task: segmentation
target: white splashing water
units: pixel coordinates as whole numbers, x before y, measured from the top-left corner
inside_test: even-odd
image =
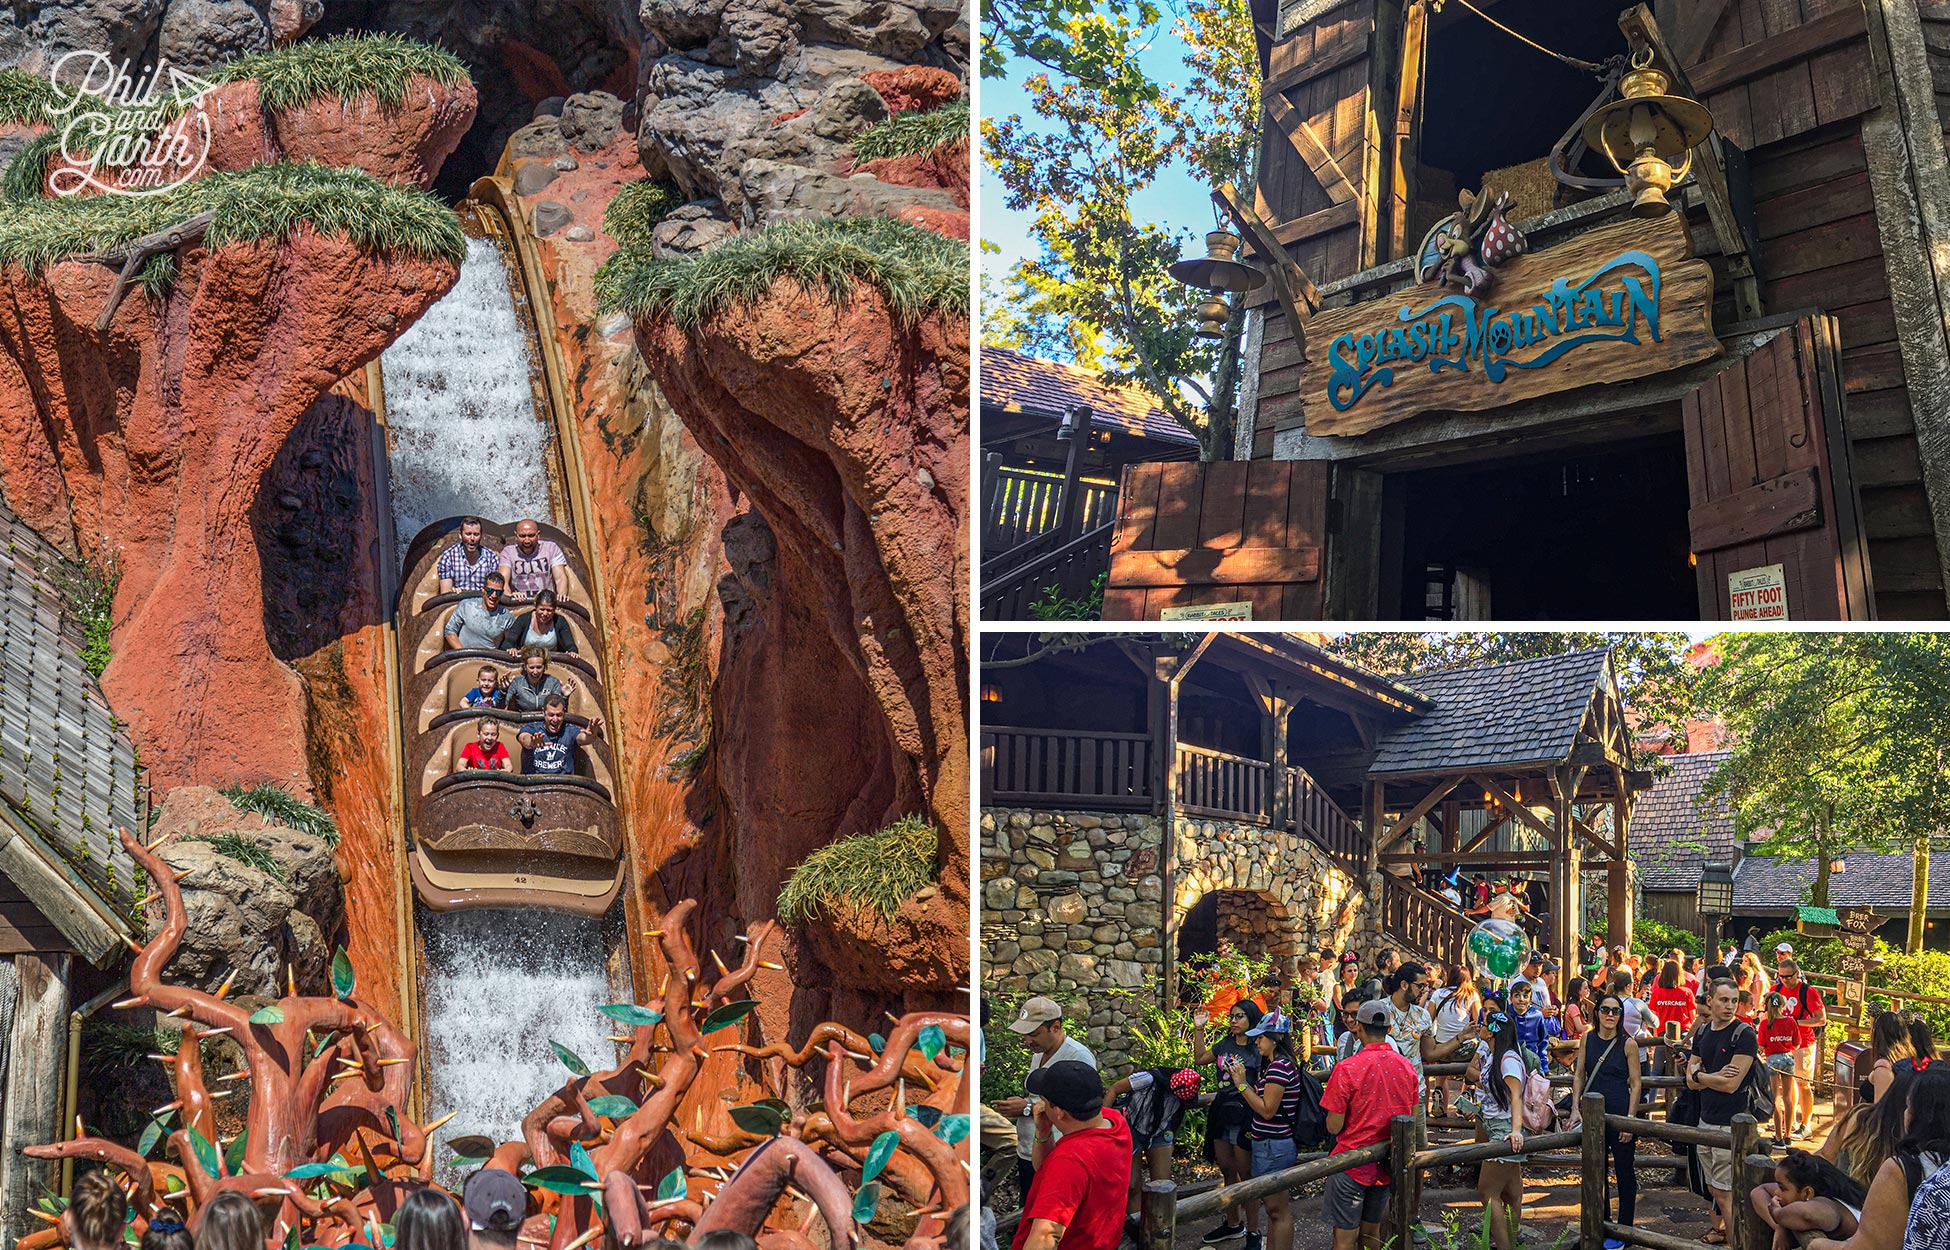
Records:
[[[456,286],[383,353],[381,361],[392,446],[390,465],[392,501],[401,559],[412,539],[426,526],[446,517],[472,513],[507,522],[526,517],[553,522],[546,469],[549,429],[536,412],[530,381],[531,354],[510,290],[511,275],[500,249],[491,240],[471,238]]]
[[[606,1036],[614,1030],[596,1008],[608,1001],[602,921],[539,909],[476,909],[446,913],[420,912],[424,940],[423,1025],[430,1078],[429,1121],[452,1111],[458,1114],[437,1136],[442,1140],[479,1133],[499,1142],[518,1139],[521,1118],[568,1079],[569,1072],[547,1043],[558,1041],[598,1071],[613,1066],[617,1052]],[[454,1154],[443,1147],[437,1153],[443,1167]]]

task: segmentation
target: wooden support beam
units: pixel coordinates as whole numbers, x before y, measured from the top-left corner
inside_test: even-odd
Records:
[[[1421,120],[1421,89],[1426,48],[1428,6],[1413,2],[1406,13],[1401,52],[1401,63],[1392,142],[1392,159],[1389,173],[1388,254],[1391,259],[1401,257],[1418,241],[1408,238],[1411,214],[1416,200],[1418,162],[1414,154]]]
[[[1737,321],[1759,320],[1766,315],[1757,273],[1759,241],[1750,236],[1734,211],[1726,177],[1722,139],[1716,130],[1693,153],[1693,175],[1702,192],[1710,221],[1726,261],[1733,284]],[[1619,27],[1634,47],[1649,47],[1658,66],[1672,76],[1674,93],[1698,99],[1684,67],[1691,62],[1668,45],[1648,5],[1641,3],[1620,13]],[[1725,9],[1725,0],[1705,0],[1702,10]],[[1710,26],[1699,35],[1699,45],[1692,50],[1695,56],[1712,32]]]
[[[1511,820],[1508,810],[1498,812],[1494,819],[1487,823],[1466,843],[1456,849],[1462,852],[1472,851],[1489,839],[1506,824]]]
[[[1619,852],[1613,843],[1599,835],[1587,822],[1573,815],[1572,820],[1573,830],[1588,843],[1605,853],[1610,858],[1619,858]]]
[[[1473,775],[1468,779],[1473,784],[1481,784],[1503,807],[1514,818],[1544,836],[1554,850],[1560,846],[1558,833],[1505,790],[1491,778]]]
[[[1732,0],[1698,0],[1689,17],[1682,19],[1672,41],[1676,63],[1683,65],[1696,63],[1732,7]]]
[[[1278,92],[1265,95],[1265,112],[1280,128],[1335,205],[1358,199],[1356,189],[1337,161],[1307,123]]]
[[[30,1215],[32,1205],[42,1191],[54,1188],[56,1163],[20,1154],[21,1147],[60,1141],[59,1100],[62,1085],[72,956],[66,953],[23,953],[13,957],[18,977],[17,1000],[7,1044],[4,1099],[0,1112],[0,1243],[12,1245],[20,1238],[46,1227]]]
[[[1376,853],[1384,852],[1450,794],[1461,782],[1462,778],[1452,778],[1431,790],[1376,841]]]
[[[1317,287],[1274,236],[1271,229],[1260,216],[1245,204],[1229,181],[1214,191],[1213,198],[1237,225],[1242,236],[1264,264],[1276,297],[1286,319],[1301,361],[1307,360],[1306,321],[1320,308],[1321,297]]]

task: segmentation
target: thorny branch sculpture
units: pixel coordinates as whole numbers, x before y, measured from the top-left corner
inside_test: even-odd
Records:
[[[834,1250],[850,1250],[863,1240],[851,1193],[870,1165],[914,1212],[907,1250],[939,1250],[947,1215],[968,1200],[968,1021],[957,1014],[913,1013],[898,1019],[877,1057],[869,1040],[837,1023],[818,1024],[804,1046],[729,1044],[714,1048],[757,1061],[774,1108],[785,1108],[786,1071],[823,1061],[822,1101],[779,1118],[776,1136],[740,1128],[721,1136],[678,1126],[676,1116],[712,1052],[704,1042],[714,1012],[732,1006],[760,967],[777,926],[766,921],[745,937],[746,958],[733,970],[712,953],[717,972],[708,983],[686,928],[696,904],[685,899],[654,932],[668,972],[660,996],[632,1012],[627,1052],[615,1068],[575,1075],[522,1119],[521,1138],[495,1147],[484,1165],[519,1173],[524,1164],[550,1170],[552,1189],[534,1185],[521,1241],[553,1250],[578,1250],[609,1230],[618,1246],[633,1247],[687,1224],[692,1237],[716,1229],[743,1230],[768,1250],[812,1250],[807,1231],[817,1215]],[[269,1243],[278,1246],[294,1228],[305,1246],[384,1245],[385,1228],[407,1191],[433,1177],[430,1132],[403,1115],[417,1049],[380,1010],[348,991],[339,997],[288,996],[256,1015],[216,994],[166,984],[160,977],[182,940],[188,922],[177,880],[156,854],[124,831],[122,841],[158,886],[165,924],[133,960],[125,1008],[149,1005],[185,1022],[172,1069],[181,1124],[169,1137],[178,1164],[148,1160],[126,1146],[93,1136],[27,1150],[37,1158],[92,1158],[124,1174],[138,1234],[169,1197],[195,1210],[225,1189],[249,1194],[266,1211]],[[234,1169],[222,1158],[213,1095],[204,1081],[198,1041],[221,1034],[233,1035],[246,1054],[250,1101],[241,1159]],[[45,1250],[63,1243],[59,1225],[20,1240],[21,1250]],[[855,1111],[863,1098],[879,1109]]]

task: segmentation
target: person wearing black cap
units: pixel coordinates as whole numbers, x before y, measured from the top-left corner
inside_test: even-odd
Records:
[[[500,1168],[484,1167],[471,1174],[463,1184],[462,1202],[469,1229],[469,1250],[514,1250],[521,1225],[526,1213],[527,1195],[522,1183],[514,1174]]]
[[[1132,1139],[1129,1125],[1119,1112],[1104,1107],[1105,1087],[1094,1066],[1070,1059],[1045,1064],[1029,1074],[1024,1087],[1034,1099],[1033,1174],[1011,1250],[1054,1250],[1060,1244],[1067,1250],[1115,1250],[1124,1234],[1126,1182],[1131,1169]]]

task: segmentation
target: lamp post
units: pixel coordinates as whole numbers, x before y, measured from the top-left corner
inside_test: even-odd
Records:
[[[1067,444],[1064,482],[1059,502],[1057,525],[1060,543],[1067,543],[1076,536],[1076,527],[1080,513],[1077,500],[1083,450],[1089,442],[1094,409],[1088,405],[1074,405],[1066,409],[1055,435],[1058,441]]]
[[[1720,923],[1733,912],[1733,870],[1725,864],[1708,863],[1703,866],[1698,892],[1698,911],[1706,923],[1704,937],[1708,947],[1717,939]]]

